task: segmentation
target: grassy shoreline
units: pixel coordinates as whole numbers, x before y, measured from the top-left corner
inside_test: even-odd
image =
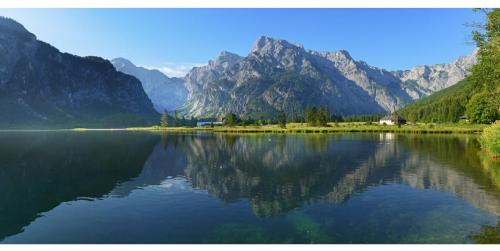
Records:
[[[350,123],[329,123],[327,127],[311,127],[304,123],[289,123],[286,128],[281,128],[277,125],[252,126],[242,126],[226,127],[228,126],[194,128],[184,127],[170,127],[166,128],[158,127],[143,127],[125,128],[129,131],[145,131],[168,132],[204,132],[227,133],[321,133],[376,132],[403,133],[439,133],[448,134],[452,133],[465,134],[481,133],[486,125],[453,124],[427,124],[405,125],[400,127],[385,125],[370,125],[360,122],[352,122]]]
[[[480,142],[483,150],[490,156],[494,159],[496,160],[500,160],[500,121],[497,121],[490,126],[485,128],[480,139]]]
[[[0,130],[0,132],[25,132],[48,131],[73,131],[77,132],[94,131],[138,131],[161,132],[201,132],[224,133],[317,133],[368,133],[373,132],[426,134],[440,133],[441,134],[480,134],[489,125],[465,124],[423,124],[403,125],[400,127],[392,125],[387,125],[369,124],[362,122],[342,122],[340,123],[329,123],[327,127],[313,127],[309,126],[305,123],[288,123],[286,128],[281,128],[277,125],[261,125],[237,126],[231,127],[227,126],[205,127],[169,127],[165,128],[157,126],[149,127],[110,128],[78,128],[56,129],[8,129]]]

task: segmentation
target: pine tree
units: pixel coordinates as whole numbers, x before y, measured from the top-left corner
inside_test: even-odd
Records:
[[[307,109],[304,118],[305,116],[305,122],[310,126],[317,126],[317,123],[318,111],[316,107],[312,107],[312,108]]]
[[[179,125],[184,126],[186,125],[186,120],[184,116],[182,116],[181,120],[181,124]]]
[[[174,111],[173,116],[173,127],[177,127],[178,125],[178,116],[177,111]]]
[[[281,128],[286,128],[286,115],[284,111],[282,109],[278,114],[277,121],[278,119],[278,123]]]
[[[327,108],[328,107],[321,107],[319,111],[318,110],[317,121],[317,125],[322,126],[326,126],[330,119],[330,114]]]
[[[161,117],[161,121],[160,123],[161,127],[168,127],[168,113],[166,109],[163,112],[162,116]]]
[[[197,126],[197,122],[198,122],[197,118],[196,118],[193,116],[191,116],[191,122],[194,128],[195,127]]]
[[[329,111],[327,107],[322,107],[318,109],[317,107],[314,107],[307,109],[305,113],[305,122],[310,126],[327,126],[327,124],[332,118],[332,116]]]

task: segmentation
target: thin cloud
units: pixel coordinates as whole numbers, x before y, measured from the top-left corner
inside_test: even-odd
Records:
[[[145,67],[151,69],[156,69],[162,72],[168,76],[169,77],[183,77],[194,67],[202,66],[205,64],[197,63],[178,63],[168,62],[163,65],[164,66],[156,67]]]

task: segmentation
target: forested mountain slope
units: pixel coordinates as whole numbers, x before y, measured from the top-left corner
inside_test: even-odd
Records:
[[[473,36],[479,49],[478,56],[478,63],[473,66],[471,70],[471,75],[457,85],[447,88],[404,108],[397,112],[411,121],[434,122],[457,122],[462,116],[466,116],[472,123],[491,123],[500,118],[500,13],[500,9],[494,9],[490,11],[486,11],[487,21],[482,30],[473,32]]]

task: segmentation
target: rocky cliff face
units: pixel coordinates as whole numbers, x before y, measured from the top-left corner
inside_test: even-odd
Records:
[[[151,100],[155,108],[159,112],[163,112],[164,109],[171,111],[181,106],[185,103],[187,96],[187,90],[184,85],[183,79],[174,77],[170,78],[158,70],[152,70],[137,66],[128,60],[123,58],[118,58],[111,60],[111,62],[117,70],[135,77],[140,80],[146,93]]]
[[[452,85],[464,78],[470,68],[476,61],[476,53],[447,64],[416,67],[410,70],[390,72],[353,59],[347,51],[321,52],[306,50],[303,46],[290,43],[286,41],[262,36],[257,39],[249,54],[243,57],[225,51],[205,66],[193,68],[184,79],[170,78],[158,71],[138,67],[125,59],[114,59],[112,64],[106,60],[96,57],[80,57],[61,52],[48,44],[38,40],[20,24],[10,19],[2,18],[0,24],[0,127],[12,127],[38,125],[81,125],[113,122],[115,126],[123,126],[157,120],[157,111],[178,109],[185,115],[200,117],[220,116],[228,112],[234,112],[241,116],[272,117],[281,109],[288,114],[301,114],[309,106],[326,106],[335,114],[368,114],[392,112],[415,100]]]
[[[243,58],[235,54],[227,52],[222,52],[215,60],[209,61],[208,65],[200,67],[195,67],[185,76],[184,81],[186,87],[188,91],[187,103],[183,109],[185,113],[199,117],[215,115],[214,112],[220,109],[224,109],[226,97],[226,91],[219,88],[216,84],[212,85],[211,83],[217,82],[223,75],[223,73],[227,71],[236,64],[240,62]],[[210,109],[203,108],[206,105],[210,105]]]
[[[286,41],[262,36],[257,39],[247,57],[242,57],[224,51],[217,59],[202,67],[196,67],[186,75],[185,84],[189,92],[186,104],[183,108],[184,113],[195,116],[218,116],[228,112],[233,112],[243,116],[274,116],[279,109],[291,114],[302,113],[305,108],[312,106],[327,106],[331,112],[339,114],[367,114],[392,112],[421,97],[446,87],[464,78],[468,68],[474,63],[474,55],[460,59],[448,65],[431,66],[439,77],[405,71],[391,72],[371,66],[364,62],[354,60],[347,51],[321,52],[306,50],[303,46],[290,43]]]
[[[20,24],[10,19],[0,17],[0,127],[27,127],[45,125],[49,126],[60,125],[78,126],[83,125],[117,125],[143,124],[158,116],[154,110],[151,102],[142,88],[141,83],[135,78],[117,71],[109,61],[96,57],[81,57],[61,52],[47,43],[40,41]]]
[[[227,112],[234,112],[240,115],[263,116],[272,116],[279,110],[283,109],[288,113],[301,113],[307,106],[328,106],[333,112],[342,113],[363,113],[384,112],[383,108],[378,104],[360,87],[354,84],[348,79],[325,58],[306,51],[303,47],[289,43],[283,40],[278,40],[266,37],[260,37],[255,43],[249,55],[243,58],[226,52],[204,67],[195,68],[186,76],[185,83],[190,92],[185,110],[188,114],[196,116],[214,116],[221,115]]]
[[[450,63],[444,64],[439,64],[428,66],[418,66],[406,71],[396,71],[392,73],[402,81],[403,89],[412,96],[413,99],[418,99],[443,89],[451,86],[464,79],[467,75],[471,66],[477,62],[477,50],[467,56],[462,56]]]

